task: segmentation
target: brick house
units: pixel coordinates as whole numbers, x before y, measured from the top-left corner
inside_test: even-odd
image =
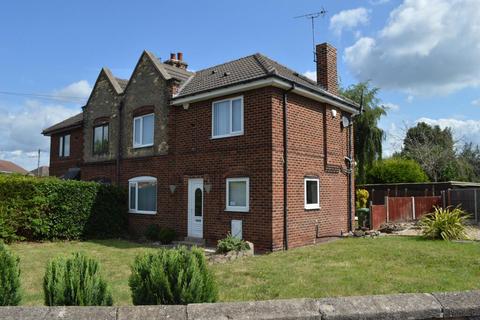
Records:
[[[358,106],[338,95],[336,49],[325,43],[317,46],[317,83],[259,53],[195,72],[189,71],[181,53],[173,54],[163,63],[150,52],[143,52],[129,80],[118,79],[106,68],[102,69],[89,98],[81,113],[44,130],[43,134],[51,137],[50,173],[54,176],[115,183],[129,189],[129,219],[131,234],[141,235],[149,224],[157,224],[175,229],[179,238],[187,237],[205,240],[208,245],[214,245],[229,232],[253,242],[257,251],[269,251],[312,244],[324,237],[338,236],[351,229],[353,209],[352,117],[358,113]]]

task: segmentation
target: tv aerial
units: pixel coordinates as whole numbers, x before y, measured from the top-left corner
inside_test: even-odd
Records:
[[[312,13],[310,13],[294,17],[295,19],[302,18],[306,18],[311,20],[312,39],[312,43],[314,62],[317,62],[316,52],[315,45],[315,19],[319,18],[320,17],[324,17],[327,12],[323,7],[322,7],[321,11]]]

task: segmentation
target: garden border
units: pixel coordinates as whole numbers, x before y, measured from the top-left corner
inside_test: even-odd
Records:
[[[453,319],[457,320],[468,319],[480,319],[480,290],[474,291],[431,293],[420,293],[313,299],[274,300],[250,302],[225,303],[191,304],[184,306],[176,305],[113,307],[0,307],[0,318],[6,320],[55,320],[59,319],[70,320],[133,320],[168,319],[172,320],[205,319],[228,319],[232,320],[249,319],[287,319],[291,320],[310,319],[328,320],[379,319],[429,319]]]

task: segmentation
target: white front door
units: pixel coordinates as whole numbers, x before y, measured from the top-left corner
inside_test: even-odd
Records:
[[[203,238],[203,179],[189,179],[188,184],[188,237]]]

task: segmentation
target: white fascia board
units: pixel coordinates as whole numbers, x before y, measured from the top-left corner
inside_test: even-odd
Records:
[[[175,106],[180,105],[188,105],[188,104],[204,100],[233,94],[262,87],[271,86],[287,90],[292,88],[292,84],[277,78],[269,78],[255,81],[247,83],[211,91],[190,96],[183,98],[176,99],[170,104]],[[339,102],[324,96],[297,86],[295,86],[292,92],[319,102],[330,104],[350,113],[355,114],[360,112],[356,109],[345,105]]]

